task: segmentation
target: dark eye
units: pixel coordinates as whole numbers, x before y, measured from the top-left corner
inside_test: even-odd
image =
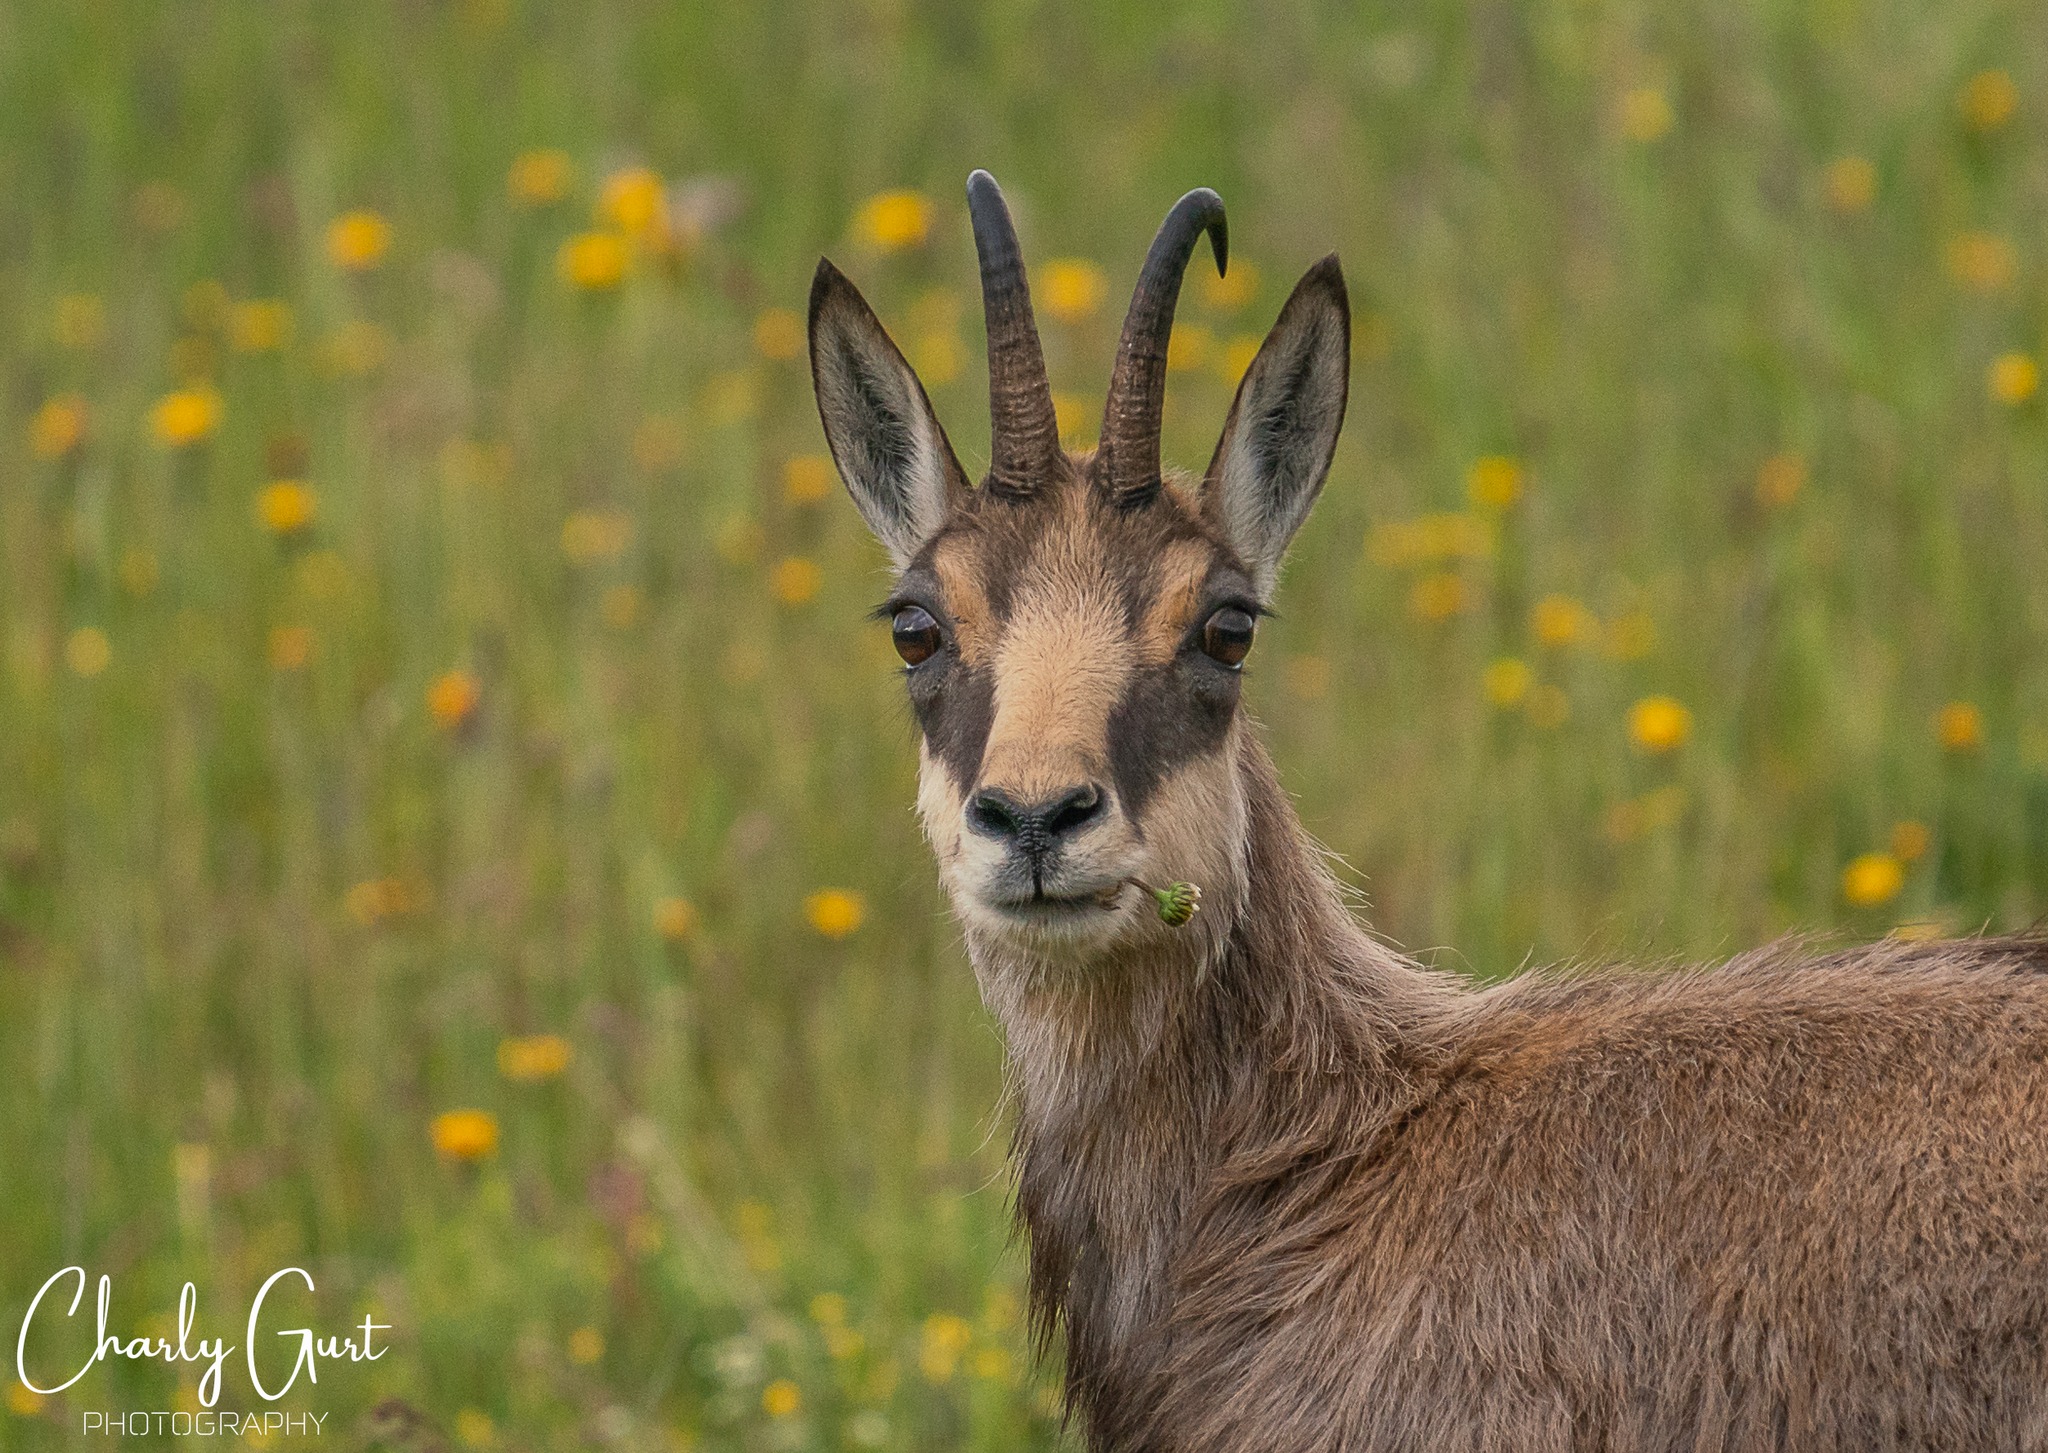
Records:
[[[1213,612],[1202,629],[1201,646],[1205,654],[1225,666],[1236,667],[1244,660],[1253,642],[1255,624],[1249,612],[1234,606],[1227,606]]]
[[[939,650],[942,640],[940,629],[931,614],[920,606],[910,605],[898,610],[892,618],[892,638],[896,650],[906,665],[915,666],[925,661]]]

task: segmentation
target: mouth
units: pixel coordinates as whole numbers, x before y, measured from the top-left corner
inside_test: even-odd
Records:
[[[1028,897],[983,900],[984,906],[998,916],[1019,924],[1041,927],[1070,927],[1107,919],[1121,910],[1125,884],[1119,883],[1106,888],[1082,892],[1047,892],[1040,886]]]

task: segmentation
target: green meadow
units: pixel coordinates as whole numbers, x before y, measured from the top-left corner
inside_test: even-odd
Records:
[[[1340,251],[1356,316],[1350,416],[1334,469],[1248,666],[1248,698],[1302,807],[1380,932],[1417,955],[1483,978],[1557,960],[1712,957],[1797,932],[1854,937],[2028,928],[2048,905],[2048,28],[2027,0],[1236,4],[640,3],[3,0],[0,33],[0,1347],[61,1267],[113,1278],[111,1331],[175,1339],[180,1287],[197,1286],[195,1333],[237,1344],[210,1410],[195,1365],[117,1358],[47,1398],[5,1373],[0,1448],[72,1449],[91,1411],[322,1412],[328,1448],[997,1450],[1067,1444],[1020,1311],[1022,1252],[1009,1235],[1003,1066],[913,818],[915,740],[884,629],[866,619],[888,576],[821,452],[800,315],[821,252],[854,276],[919,368],[971,474],[988,456],[979,298],[961,185],[975,165],[995,171],[1019,215],[1065,430],[1092,438],[1127,292],[1157,221],[1187,187],[1214,185],[1232,210],[1230,276],[1197,254],[1173,348],[1167,456],[1203,466],[1245,360],[1305,266]],[[275,1405],[253,1391],[239,1348],[257,1289],[286,1266],[258,1331],[267,1384],[289,1373],[300,1326],[337,1340],[374,1323],[375,1361],[322,1361]],[[37,1313],[29,1369],[48,1386],[90,1355],[95,1291],[63,1281]],[[125,1446],[295,1445],[259,1422],[253,1435],[124,1438]]]

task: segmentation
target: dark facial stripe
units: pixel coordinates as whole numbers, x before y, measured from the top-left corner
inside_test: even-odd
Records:
[[[910,699],[930,752],[943,764],[958,790],[965,792],[977,779],[994,716],[994,694],[992,673],[965,665],[948,650],[907,673]]]
[[[1159,785],[1185,764],[1222,748],[1238,703],[1241,676],[1197,653],[1185,653],[1166,665],[1144,668],[1134,673],[1108,722],[1108,745],[1112,780],[1124,811],[1134,821],[1141,821],[1145,806]]]

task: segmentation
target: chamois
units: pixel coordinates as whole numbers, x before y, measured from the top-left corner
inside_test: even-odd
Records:
[[[2024,938],[1881,944],[1819,957],[1781,946],[1682,973],[1541,972],[1482,988],[1411,962],[1364,931],[1298,820],[1239,704],[1240,671],[1288,544],[1326,477],[1349,393],[1349,307],[1335,255],[1307,269],[1248,369],[1202,479],[1162,478],[1159,447],[1166,350],[1182,276],[1203,233],[1227,266],[1222,202],[1199,189],[1174,206],[1150,248],[1121,334],[1098,448],[1063,451],[1013,222],[992,178],[977,171],[967,185],[987,322],[993,440],[987,477],[971,485],[913,372],[851,282],[821,260],[810,299],[811,361],[823,426],[842,478],[896,568],[888,618],[921,738],[918,807],[984,998],[1005,1032],[1017,1095],[1016,1196],[1039,1335],[1064,1334],[1067,1405],[1097,1453],[1358,1450],[2048,1449],[2048,941]],[[1143,889],[1183,881],[1201,889],[1200,912],[1173,927]]]

